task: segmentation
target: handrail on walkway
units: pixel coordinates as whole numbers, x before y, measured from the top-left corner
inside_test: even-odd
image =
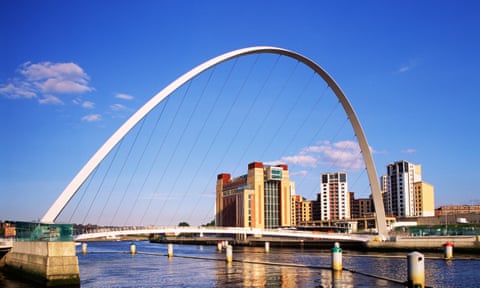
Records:
[[[151,226],[147,227],[135,227],[131,226],[119,231],[118,227],[93,229],[81,234],[75,236],[74,239],[78,241],[95,238],[110,237],[115,237],[128,235],[151,234],[162,234],[162,233],[178,235],[184,233],[213,234],[229,234],[238,235],[261,236],[273,236],[309,239],[353,240],[365,242],[370,240],[377,235],[363,234],[355,234],[337,233],[295,230],[287,229],[265,229],[251,228],[235,227],[189,226],[169,226],[155,227]]]

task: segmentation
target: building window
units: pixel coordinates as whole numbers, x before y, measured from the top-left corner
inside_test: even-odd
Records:
[[[281,182],[275,181],[268,181],[264,183],[264,208],[265,228],[275,228],[280,226],[280,222],[279,192],[279,183]]]

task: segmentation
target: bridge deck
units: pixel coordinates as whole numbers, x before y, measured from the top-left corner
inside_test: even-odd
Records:
[[[246,238],[247,236],[252,237],[281,237],[297,239],[317,239],[367,242],[377,235],[335,233],[331,233],[310,231],[305,231],[281,229],[273,229],[269,230],[265,229],[238,228],[220,227],[151,227],[153,228],[123,229],[107,229],[91,231],[90,232],[78,235],[75,238],[76,241],[99,238],[114,238],[127,235],[158,234],[176,235],[185,234],[214,235],[240,235]]]

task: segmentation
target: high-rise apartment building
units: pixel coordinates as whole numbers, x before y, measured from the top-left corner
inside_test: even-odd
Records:
[[[335,173],[325,173],[321,175],[320,196],[321,220],[335,220],[350,219],[350,202],[348,190],[347,174],[344,172],[339,172]]]
[[[307,199],[302,199],[302,201],[298,202],[297,201],[296,213],[296,217],[297,225],[307,225],[311,220],[312,222],[312,202],[314,201],[305,200]]]
[[[404,161],[399,161],[387,165],[387,174],[382,176],[381,180],[386,214],[400,217],[421,216],[434,216],[434,197],[433,186],[422,181],[421,165],[417,165]]]
[[[299,208],[301,205],[300,204],[305,198],[299,195],[291,195],[291,225],[293,226],[297,226],[299,222],[300,216],[299,217],[300,212],[297,212]]]
[[[385,212],[387,216],[392,215],[391,212],[393,209],[391,205],[391,203],[390,194],[386,192],[388,192],[388,181],[389,177],[386,175],[382,175],[380,178],[380,187],[384,205]]]
[[[351,218],[358,218],[371,217],[372,214],[374,209],[373,208],[373,200],[371,197],[369,198],[353,199],[352,203],[351,212]],[[349,197],[352,197],[352,193],[351,196]]]
[[[416,216],[435,216],[434,195],[434,187],[426,182],[420,182],[414,183],[415,198],[415,206]]]
[[[217,178],[216,193],[216,225],[221,226],[263,228],[273,228],[291,225],[291,214],[292,210],[291,201],[292,186],[289,178],[288,165],[278,165],[274,166],[266,165],[260,162],[253,162],[248,165],[248,174],[234,178],[229,174],[219,174]]]
[[[388,203],[387,208],[388,209],[386,213],[391,215],[403,217],[414,216],[415,212],[414,185],[415,182],[421,181],[421,166],[410,163],[406,161],[399,161],[387,165],[387,187],[385,195]]]

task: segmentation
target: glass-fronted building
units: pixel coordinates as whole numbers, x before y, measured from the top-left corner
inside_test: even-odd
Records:
[[[253,162],[248,165],[248,173],[238,177],[232,178],[230,174],[225,173],[217,175],[216,196],[216,226],[240,227],[261,228],[273,228],[291,226],[291,197],[293,184],[291,186],[287,165],[266,165],[260,162]]]

